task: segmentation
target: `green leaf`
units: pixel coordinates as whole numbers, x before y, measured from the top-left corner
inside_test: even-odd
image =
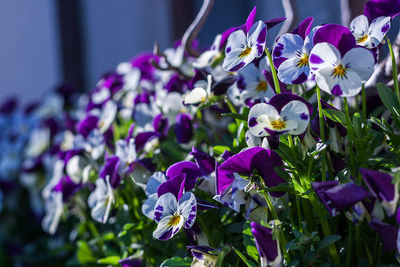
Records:
[[[341,236],[339,235],[333,235],[325,237],[318,243],[317,247],[317,251],[319,251],[329,246],[329,245],[334,243],[341,239]]]
[[[323,113],[325,116],[333,121],[343,124],[347,123],[346,122],[346,118],[345,114],[341,111],[334,109],[323,109]]]
[[[250,224],[251,223],[247,221],[244,225],[243,230],[243,244],[246,249],[248,255],[254,259],[258,262],[259,258],[258,252],[255,243],[254,238],[251,232]]]
[[[110,257],[103,258],[98,260],[97,263],[102,264],[110,264],[115,265],[119,264],[120,257],[118,256],[108,256]]]
[[[90,248],[88,244],[84,241],[79,241],[77,245],[78,249],[77,252],[77,256],[78,260],[81,264],[96,263],[96,258]]]
[[[256,267],[257,265],[253,262],[247,259],[238,249],[234,248],[233,248],[236,253],[248,267]]]
[[[222,155],[226,150],[229,151],[230,151],[230,148],[226,146],[225,146],[217,145],[219,146],[214,146],[213,148],[213,152],[219,155]]]
[[[236,119],[247,122],[247,115],[245,114],[229,113],[222,113],[221,116],[226,117],[228,117]]]
[[[397,100],[396,96],[392,90],[382,83],[378,83],[377,86],[378,93],[383,103],[388,110],[392,113],[393,113],[393,107],[400,109],[400,106]]]
[[[180,267],[191,266],[192,260],[192,258],[188,257],[183,258],[179,257],[174,257],[169,259],[168,259],[161,263],[160,267]]]
[[[128,230],[132,228],[135,224],[132,223],[128,223],[124,225],[121,232],[119,232],[118,237],[121,237],[127,234]]]
[[[355,132],[356,137],[362,137],[362,121],[361,116],[357,111],[353,116],[353,121],[352,119],[354,134]]]

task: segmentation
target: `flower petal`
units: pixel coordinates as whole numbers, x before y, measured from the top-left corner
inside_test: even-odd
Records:
[[[297,57],[299,52],[301,52],[304,44],[304,40],[298,35],[289,33],[286,33],[278,38],[274,47],[273,52],[273,61],[275,68],[279,68],[280,64],[281,64],[286,60],[290,58]]]
[[[275,118],[279,117],[279,114],[275,107],[271,105],[263,103],[259,103],[259,104],[254,105],[250,110],[248,118],[248,126],[250,131],[254,136],[259,137],[265,136],[269,135],[267,130],[265,129],[266,125],[258,122],[258,120],[260,116],[267,115],[267,116]]]
[[[172,216],[177,210],[177,200],[175,196],[171,193],[168,193],[161,195],[158,199],[154,208],[154,219],[157,223],[167,216]]]
[[[235,50],[240,49],[247,46],[247,42],[246,35],[242,30],[237,30],[235,31],[229,35],[225,51],[226,56],[227,56],[232,52]]]
[[[334,46],[332,44],[328,43],[324,42],[326,43],[320,43],[315,45],[311,51],[310,53],[309,64],[312,71],[316,71],[320,69],[328,67],[332,67],[332,65],[335,65],[341,58],[339,50]]]
[[[369,23],[367,17],[364,15],[359,15],[352,20],[350,25],[350,29],[354,35],[356,39],[357,40],[362,37],[366,34],[368,34],[369,28]]]
[[[261,262],[259,266],[264,267],[270,266],[273,267],[281,266],[282,258],[281,252],[278,243],[279,245],[277,238],[275,241],[273,238],[273,229],[262,226],[254,222],[251,222],[251,231],[254,237],[258,253],[259,253]]]
[[[254,24],[249,31],[247,35],[248,37],[248,42],[250,47],[255,47],[257,51],[257,57],[260,57],[264,52],[266,42],[267,28],[263,21],[260,20]]]
[[[372,74],[374,69],[375,61],[374,57],[370,50],[362,47],[355,47],[347,52],[344,56],[342,60],[343,64],[349,69],[351,68],[353,70],[358,74],[362,81],[366,81],[370,78]]]
[[[309,111],[307,105],[300,101],[296,100],[290,102],[282,108],[281,112],[281,116],[286,119],[288,120],[292,120],[297,122],[297,127],[294,129],[289,131],[289,133],[295,135],[299,135],[303,133],[307,128],[310,120],[310,116]]]
[[[187,229],[191,228],[195,222],[197,210],[197,203],[196,198],[194,194],[190,192],[186,192],[186,193],[182,195],[181,199],[179,200],[178,209],[178,213],[183,216],[185,220],[184,227]]]
[[[300,67],[299,68],[298,63],[301,58],[297,56],[289,59],[285,61],[281,64],[280,65],[278,69],[278,79],[284,83],[291,84],[300,84],[306,81],[307,81],[309,72],[309,67],[310,66],[306,65]]]
[[[207,97],[207,93],[205,89],[198,87],[196,88],[195,88],[187,94],[184,97],[184,103],[185,105],[192,104],[197,104],[205,101]]]
[[[391,17],[379,17],[375,19],[374,19],[371,24],[369,28],[369,35],[374,38],[376,38],[376,42],[375,40],[373,43],[371,39],[371,44],[369,48],[374,48],[378,46],[381,42],[390,28],[391,22]]]
[[[356,45],[356,41],[355,38],[349,29],[344,26],[335,24],[328,24],[323,26],[322,26],[316,31],[314,36],[313,41],[315,45],[319,43],[327,42],[331,44],[339,50],[342,57],[345,53]]]
[[[173,221],[175,216],[179,216],[178,215],[172,216],[174,215],[170,215],[165,217],[160,221],[158,223],[157,228],[153,233],[153,237],[160,240],[164,241],[168,240],[174,236],[182,227],[184,222],[184,218],[181,216],[177,217],[179,218],[178,224],[176,225],[171,226],[172,221]]]

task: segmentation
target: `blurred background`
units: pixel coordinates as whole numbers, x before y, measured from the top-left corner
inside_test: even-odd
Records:
[[[203,0],[33,0],[0,0],[0,32],[1,36],[0,47],[0,101],[9,96],[16,96],[23,103],[38,100],[46,92],[64,83],[72,85],[83,91],[89,91],[94,87],[102,74],[115,68],[119,62],[126,61],[139,52],[152,51],[154,42],[158,42],[162,50],[172,45],[174,41],[180,38],[201,7]],[[348,24],[351,18],[361,14],[366,0],[239,0],[215,0],[214,6],[209,18],[199,35],[200,46],[209,46],[216,35],[231,27],[243,24],[253,7],[257,6],[257,19],[268,19],[285,16],[283,4],[292,4],[294,12],[293,26],[309,15],[315,17],[314,25],[325,23],[341,23]],[[268,43],[270,48],[279,30],[279,26],[268,32]],[[350,7],[347,12],[340,12],[345,7]]]

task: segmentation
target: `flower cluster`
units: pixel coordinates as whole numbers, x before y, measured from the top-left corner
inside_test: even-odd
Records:
[[[192,53],[199,48],[186,38],[161,52],[157,46],[154,52],[140,54],[103,76],[90,94],[72,94],[66,90],[60,90],[41,104],[21,114],[13,112],[13,101],[6,103],[0,110],[0,124],[13,124],[12,132],[1,133],[0,178],[21,179],[34,200],[40,193],[42,200],[35,209],[44,231],[66,246],[57,246],[58,251],[74,251],[76,256],[73,260],[85,265],[102,264],[134,266],[238,266],[242,261],[249,266],[315,266],[329,263],[336,266],[374,265],[396,263],[400,250],[398,190],[400,159],[400,97],[396,64],[392,66],[395,79],[393,91],[380,82],[367,90],[374,99],[378,94],[383,103],[373,111],[367,104],[365,84],[371,77],[380,60],[379,51],[390,28],[392,19],[400,12],[400,2],[392,0],[369,0],[363,14],[355,18],[349,27],[333,24],[313,26],[313,17],[306,18],[291,32],[278,36],[270,46],[266,41],[269,29],[280,24],[285,19],[256,20],[256,7],[252,10],[244,24],[230,28],[216,36],[212,46],[200,53]],[[390,41],[386,39],[394,62],[395,58]],[[5,199],[0,186],[0,208]],[[27,133],[15,136],[21,128]]]

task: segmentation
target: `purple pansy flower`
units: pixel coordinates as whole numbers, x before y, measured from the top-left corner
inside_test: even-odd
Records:
[[[156,203],[154,210],[154,219],[158,225],[157,224],[157,228],[153,233],[153,237],[157,239],[165,241],[171,238],[178,233],[181,228],[190,229],[193,225],[195,221],[196,217],[197,209],[197,202],[194,194],[190,192],[185,192],[178,201],[174,194],[170,193],[166,193],[159,197]]]
[[[358,45],[364,46],[370,49],[375,48],[380,44],[388,31],[389,31],[391,23],[391,17],[379,17],[375,19],[369,25],[368,18],[364,15],[360,15],[353,19],[350,25],[350,29],[354,36]]]
[[[267,28],[263,21],[259,21],[254,24],[256,8],[255,7],[250,14],[247,20],[245,29],[240,29],[235,31],[229,35],[225,51],[226,56],[223,63],[223,68],[227,71],[234,72],[232,71],[237,71],[244,67],[250,63],[256,58],[261,57],[264,52],[266,42]]]
[[[285,181],[277,175],[274,170],[274,167],[278,167],[282,165],[282,160],[276,152],[259,147],[254,147],[239,153],[229,158],[218,167],[218,171],[216,183],[217,194],[221,194],[231,186],[234,181],[234,173],[246,174],[250,176],[255,169],[262,178],[267,186],[270,187],[276,186]],[[271,192],[271,196],[278,197],[284,194],[280,192]]]
[[[360,171],[364,181],[368,187],[370,191],[374,197],[380,200],[382,205],[390,216],[394,215],[397,205],[399,196],[398,191],[398,184],[392,184],[392,176],[388,174],[384,173],[378,171],[361,168]]]
[[[384,16],[392,17],[393,18],[400,14],[400,2],[397,0],[370,0],[365,4],[364,9],[364,15],[371,21],[379,17]]]
[[[254,237],[257,249],[260,256],[260,266],[263,267],[271,266],[272,267],[276,267],[281,266],[282,261],[282,257],[281,252],[279,246],[279,239],[273,239],[273,229],[266,227],[260,225],[255,222],[251,222],[250,227],[251,225],[251,231]]]
[[[248,124],[250,132],[257,137],[262,137],[270,135],[277,135],[286,133],[296,135],[300,135],[305,132],[308,126],[312,112],[312,106],[300,97],[290,94],[280,94],[271,98],[269,104],[261,103],[254,105],[250,110],[248,118]]]
[[[181,144],[183,143],[184,144],[189,142],[192,137],[193,133],[192,118],[189,114],[182,113],[178,115],[177,115],[176,119],[175,132],[177,138],[177,142]]]
[[[199,266],[197,267],[204,266],[214,266],[218,258],[218,256],[210,253],[215,251],[215,249],[213,249],[207,246],[202,246],[197,245],[193,246],[186,246],[189,250],[193,257],[193,261],[191,266]]]
[[[362,83],[369,79],[372,74],[375,62],[374,55],[367,49],[356,45],[356,41],[352,33],[346,27],[339,25],[329,24],[319,28],[315,33],[313,40],[315,45],[311,51],[309,61],[311,70],[315,75],[315,80],[318,86],[327,93],[337,96],[347,97],[357,95],[361,89]]]
[[[112,156],[108,158],[107,158],[104,164],[104,165],[100,171],[100,175],[99,173],[100,178],[106,179],[107,176],[109,176],[110,182],[112,188],[117,188],[121,181],[121,177],[118,171],[120,163],[121,162],[118,156]]]
[[[309,63],[309,55],[313,45],[313,38],[316,28],[310,33],[311,25],[313,21],[313,17],[308,17],[302,21],[293,33],[287,33],[279,37],[276,42],[273,51],[273,61],[274,65],[278,70],[278,78],[283,82],[289,84],[300,84],[307,81],[310,72]]]
[[[386,251],[391,251],[396,250],[397,246],[398,237],[399,231],[399,227],[383,223],[378,221],[372,220],[368,223],[374,231],[375,230],[381,237],[383,242],[383,250]]]
[[[339,214],[338,212],[344,209],[348,208],[352,206],[358,202],[366,198],[371,197],[371,194],[364,188],[353,183],[339,184],[339,181],[327,181],[323,182],[316,182],[311,184],[314,190],[324,206],[332,217],[333,217]]]

